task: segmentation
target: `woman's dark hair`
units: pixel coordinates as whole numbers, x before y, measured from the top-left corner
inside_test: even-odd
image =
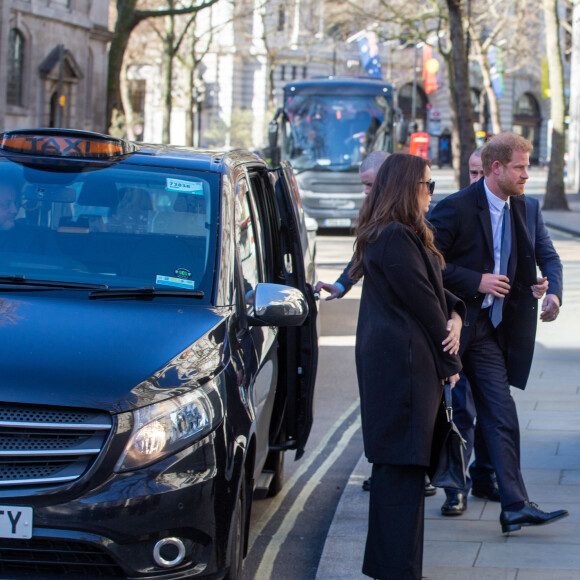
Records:
[[[435,246],[433,233],[429,226],[419,205],[418,194],[420,183],[424,178],[425,170],[432,162],[419,156],[402,153],[396,153],[390,155],[380,167],[374,183],[361,208],[356,228],[355,252],[349,275],[354,281],[363,277],[363,255],[367,245],[375,241],[390,222],[398,222],[411,228],[416,232],[428,251],[437,257],[443,270],[444,258]]]

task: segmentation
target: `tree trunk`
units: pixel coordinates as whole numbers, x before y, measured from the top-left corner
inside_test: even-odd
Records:
[[[136,9],[137,0],[116,0],[117,16],[115,24],[114,37],[109,50],[108,74],[107,79],[107,100],[106,111],[107,117],[106,122],[110,127],[113,117],[113,113],[115,109],[122,113],[123,109],[120,94],[120,76],[122,69],[123,60],[130,36],[135,27],[142,21],[148,18],[196,13],[215,4],[219,0],[205,0],[199,4],[193,4],[193,0],[191,6],[164,10],[157,10],[141,11]],[[108,131],[108,126],[103,130]],[[98,0],[102,2],[107,0]]]
[[[446,0],[448,6],[450,39],[452,47],[451,54],[451,62],[452,72],[449,76],[450,84],[449,88],[452,93],[452,106],[455,110],[457,121],[458,143],[453,147],[454,167],[459,174],[459,186],[463,188],[470,184],[468,162],[471,154],[475,149],[475,137],[473,127],[473,115],[470,92],[467,57],[465,46],[465,38],[461,10],[461,0]],[[459,159],[459,167],[457,167],[456,155]]]
[[[185,142],[187,146],[194,146],[194,125],[195,119],[193,111],[195,106],[195,85],[194,81],[195,77],[195,66],[191,62],[191,67],[188,71],[187,80],[187,91],[188,97],[187,101],[188,105],[186,109],[186,123],[185,132],[186,130]]]
[[[473,43],[475,48],[476,56],[481,71],[483,83],[488,100],[490,116],[492,125],[492,133],[497,134],[502,131],[500,122],[498,101],[492,85],[489,67],[489,63],[480,43],[477,41]]]
[[[128,83],[126,67],[122,66],[122,73],[119,78],[120,82],[120,93],[123,109],[125,113],[125,132],[128,139],[134,141],[136,137],[133,130],[134,124],[134,113],[130,97],[129,83]]]
[[[573,187],[574,193],[580,193],[580,0],[574,0],[572,20],[573,24],[572,33],[572,50],[570,68],[570,79],[569,84],[570,88],[569,109],[570,123],[568,133],[568,141],[567,145],[568,153],[568,157],[567,170],[569,182]]]
[[[559,34],[559,20],[557,12],[557,0],[543,0],[543,5],[546,35],[546,48],[549,70],[549,76],[551,111],[551,116],[553,125],[552,146],[543,209],[552,209],[569,210],[568,204],[565,195],[564,178],[565,126],[564,118],[565,110],[563,72]]]
[[[162,96],[163,110],[162,135],[162,140],[164,144],[169,144],[171,140],[170,131],[172,108],[172,80],[175,36],[174,33],[174,17],[169,15],[166,19],[167,23],[166,35],[164,39],[164,49],[162,66],[163,76]],[[171,1],[171,8],[173,6]]]
[[[117,19],[115,25],[114,36],[109,49],[107,89],[106,121],[107,125],[104,129],[105,132],[109,132],[114,110],[123,111],[120,92],[120,77],[123,65],[123,57],[129,41],[130,35],[137,23],[135,16],[135,8],[137,0],[117,0]]]

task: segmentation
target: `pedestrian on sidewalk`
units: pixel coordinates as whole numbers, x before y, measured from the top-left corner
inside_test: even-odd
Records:
[[[436,243],[446,260],[444,286],[466,301],[467,315],[461,338],[461,355],[464,373],[471,386],[477,417],[496,476],[502,508],[500,519],[503,534],[518,530],[523,525],[540,525],[550,523],[567,516],[566,509],[546,513],[530,502],[521,473],[519,427],[515,403],[510,392],[510,385],[525,389],[531,366],[537,321],[537,299],[533,287],[537,285],[536,262],[541,268],[547,266],[538,252],[545,244],[537,244],[536,228],[542,218],[530,219],[535,209],[523,196],[532,144],[521,136],[511,133],[502,133],[489,140],[481,151],[484,178],[439,202],[431,212],[430,220],[435,229]],[[556,316],[561,294],[561,264],[559,274],[553,269],[554,286],[544,301],[543,319],[550,320]]]
[[[463,490],[445,490],[446,498],[441,508],[442,514],[446,516],[461,516],[467,509],[467,498],[470,489],[473,496],[490,501],[499,502],[500,496],[496,476],[481,431],[480,423],[475,423],[476,413],[473,397],[469,383],[463,371],[453,393],[454,420],[466,442],[465,457],[470,458],[473,449],[474,459],[467,472],[466,484]],[[562,294],[562,264],[544,224],[538,200],[525,195],[526,211],[526,223],[535,251],[536,261],[543,275],[530,287],[533,295],[538,301],[545,295],[542,306],[541,320],[547,322],[555,320],[558,315]],[[483,167],[481,157],[481,146],[471,154],[469,161],[470,184],[473,184],[483,177]]]
[[[458,379],[462,364],[457,356],[464,304],[443,288],[442,278],[443,258],[434,245],[432,232],[424,217],[429,208],[434,186],[428,161],[418,156],[399,153],[390,155],[379,169],[376,180],[362,206],[356,229],[355,251],[350,272],[351,279],[358,280],[364,275],[356,338],[355,355],[360,396],[363,438],[366,457],[372,464],[368,530],[363,567],[363,574],[379,580],[420,580],[422,567],[424,516],[424,474],[429,463],[435,420],[442,401],[443,381],[448,380],[453,386]]]
[[[362,162],[359,169],[359,175],[361,182],[364,187],[364,194],[368,195],[375,181],[378,170],[390,153],[382,151],[373,151]],[[341,299],[354,285],[358,280],[352,280],[349,273],[352,263],[352,258],[337,280],[333,284],[318,280],[314,292],[319,293],[324,290],[330,294],[325,300]],[[432,496],[436,494],[437,490],[430,482],[428,476],[425,474],[425,485],[424,492],[426,497]],[[370,477],[363,482],[362,486],[364,491],[370,491]]]

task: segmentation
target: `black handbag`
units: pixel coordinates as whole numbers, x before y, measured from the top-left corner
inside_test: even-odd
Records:
[[[453,411],[451,399],[451,388],[449,383],[445,383],[444,389],[445,395],[445,400],[442,406],[444,413],[439,413],[436,423],[431,456],[430,480],[433,486],[463,491],[466,481],[464,450],[466,446],[466,442],[453,420]]]

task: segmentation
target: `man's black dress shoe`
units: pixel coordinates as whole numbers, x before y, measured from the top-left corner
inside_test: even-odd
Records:
[[[466,511],[467,507],[467,499],[464,493],[454,491],[446,492],[447,496],[446,500],[442,506],[441,511],[444,516],[457,516],[461,515]]]
[[[371,482],[371,478],[367,478],[369,479],[364,480],[362,486],[363,491],[370,491]]]
[[[497,486],[485,486],[477,487],[473,486],[471,494],[474,496],[486,500],[497,502],[500,502],[500,497],[499,490]]]
[[[569,515],[568,510],[558,510],[551,512],[544,512],[535,504],[530,502],[524,506],[521,510],[515,511],[502,511],[500,515],[500,523],[502,527],[502,533],[507,533],[519,530],[522,526],[543,525],[554,522]]]

